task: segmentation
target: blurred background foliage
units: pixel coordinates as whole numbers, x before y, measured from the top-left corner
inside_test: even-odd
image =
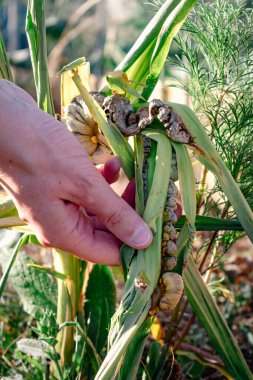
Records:
[[[56,109],[59,112],[59,78],[55,76],[58,69],[67,63],[81,56],[85,56],[91,63],[92,81],[92,88],[98,89],[104,73],[114,69],[128,51],[157,9],[158,2],[151,3],[140,0],[89,0],[85,1],[49,0],[45,5],[49,71]],[[4,1],[0,2],[0,32],[3,38],[14,73],[15,82],[25,89],[34,96],[35,92],[32,75],[31,64],[25,30],[26,1],[20,0]],[[160,85],[165,100],[169,91]],[[174,43],[170,52],[178,52]],[[168,64],[164,71],[170,70]],[[184,95],[181,102],[186,102]]]

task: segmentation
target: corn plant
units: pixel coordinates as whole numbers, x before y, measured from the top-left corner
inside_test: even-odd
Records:
[[[34,356],[35,347],[40,357],[52,360],[52,377],[63,379],[80,379],[84,371],[89,379],[133,379],[137,377],[146,340],[157,313],[173,310],[181,299],[184,286],[189,301],[195,312],[201,320],[224,364],[218,368],[227,378],[252,379],[252,375],[235,340],[204,282],[191,255],[192,246],[196,229],[218,231],[224,229],[243,230],[253,242],[253,214],[240,189],[218,153],[196,115],[189,107],[174,103],[166,103],[159,99],[148,101],[160,75],[172,41],[196,1],[192,0],[166,0],[115,71],[107,74],[107,83],[98,93],[90,93],[87,89],[88,64],[84,58],[78,59],[61,70],[63,85],[62,102],[65,107],[62,119],[70,130],[78,135],[83,131],[85,147],[91,150],[86,127],[96,126],[99,130],[98,136],[103,154],[112,153],[121,157],[123,169],[129,179],[136,177],[136,209],[153,231],[153,243],[144,250],[138,251],[124,245],[120,250],[125,281],[125,288],[121,302],[111,321],[106,356],[102,351],[105,342],[107,326],[103,329],[103,337],[96,329],[96,304],[90,295],[96,291],[98,281],[111,286],[107,288],[107,295],[101,291],[104,302],[103,307],[107,308],[106,321],[113,315],[115,301],[115,290],[110,272],[101,266],[95,266],[89,275],[89,265],[64,252],[54,249],[54,268],[42,267],[33,262],[23,266],[22,271],[37,272],[48,283],[47,274],[57,279],[58,293],[51,306],[53,313],[48,311],[44,320],[34,305],[31,314],[41,320],[35,330],[41,342],[21,341],[19,345],[20,350]],[[47,68],[43,2],[30,0],[28,4],[27,29],[39,106],[47,112],[54,114]],[[215,175],[221,188],[239,220],[226,220],[196,216],[197,207],[194,176],[190,153]],[[5,267],[5,271],[0,283],[1,296],[8,277],[22,259],[17,256],[22,246],[31,242],[39,244],[34,236],[28,232],[22,236]],[[1,227],[23,226],[12,202],[7,198],[0,204]],[[184,212],[184,216],[177,221],[176,209],[177,179],[179,184]],[[2,46],[2,76],[10,79],[6,55]],[[66,100],[70,88],[77,95],[74,100]],[[124,136],[134,136],[134,150]],[[91,158],[96,162],[96,149],[92,146]],[[84,292],[90,301],[83,309]],[[83,288],[84,276],[89,277],[87,288]],[[25,298],[21,282],[19,284],[21,298]],[[105,312],[102,307],[99,312],[101,322]],[[68,76],[73,80],[66,85]],[[143,379],[149,376],[143,371]]]

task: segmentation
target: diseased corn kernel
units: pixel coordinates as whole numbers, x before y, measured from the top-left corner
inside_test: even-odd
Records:
[[[177,253],[177,247],[175,243],[171,240],[170,239],[167,243],[166,251],[168,255],[176,255]]]
[[[177,235],[177,231],[175,227],[171,224],[165,224],[163,229],[165,233],[167,233],[168,234],[170,239],[173,240],[175,239]]]
[[[177,258],[174,256],[165,256],[164,258],[163,256],[162,265],[162,271],[170,271],[176,266],[177,262]]]

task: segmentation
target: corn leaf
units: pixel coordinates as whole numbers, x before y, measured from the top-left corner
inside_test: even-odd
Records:
[[[176,152],[178,170],[179,182],[181,192],[183,208],[185,212],[188,222],[193,226],[195,225],[196,209],[196,198],[195,185],[196,181],[194,175],[191,161],[188,153],[185,146],[181,144],[173,142],[172,144]]]
[[[183,273],[183,278],[187,297],[194,311],[200,320],[206,330],[216,349],[224,363],[227,371],[235,380],[252,380],[253,376],[247,365],[243,356],[233,335],[229,329],[226,322],[221,313],[214,300],[210,294],[193,260],[192,256],[189,256],[187,266]]]
[[[126,282],[127,278],[127,274],[129,269],[130,264],[135,253],[135,249],[124,244],[124,245],[121,246],[120,251],[121,267],[122,265],[123,274],[125,282]]]
[[[178,273],[182,273],[183,268],[185,260],[191,249],[194,238],[195,229],[196,207],[195,179],[194,175],[191,161],[188,153],[186,148],[183,144],[175,143],[173,141],[173,146],[176,152],[178,171],[179,182],[181,193],[183,208],[185,212],[186,216],[186,220],[184,225],[178,237],[177,241],[178,251],[178,264],[174,270]]]
[[[48,72],[47,63],[47,54],[46,37],[44,13],[44,0],[28,0],[27,14],[26,21],[26,30],[29,46],[32,64],[35,83],[37,96],[37,101],[40,108],[49,114],[54,115],[54,108]]]
[[[237,219],[224,219],[205,216],[197,215],[196,218],[195,223],[195,227],[197,231],[220,231],[225,230],[230,231],[228,230],[235,231],[243,231],[243,229],[240,223]],[[186,220],[186,216],[184,214],[177,222],[175,226],[178,230],[182,229],[183,225],[184,225]]]
[[[13,81],[13,79],[9,63],[6,52],[3,40],[1,36],[0,37],[0,78],[5,79],[11,81]]]
[[[114,280],[110,270],[108,267],[101,265],[94,265],[89,277],[89,279],[86,291],[86,299],[84,307],[85,313],[85,318],[87,326],[87,333],[93,344],[98,354],[100,354],[106,341],[110,324],[110,320],[115,311],[116,303],[116,292]]]
[[[130,79],[137,82],[145,84],[146,86],[143,91],[142,96],[146,99],[148,99],[156,84],[168,54],[171,42],[177,32],[181,26],[185,18],[192,8],[196,0],[170,0],[165,2],[141,34],[129,52],[116,69],[126,72]],[[131,85],[138,90],[142,87],[137,83]]]
[[[157,38],[153,53],[151,58],[150,63],[149,73],[145,81],[145,85],[144,89],[141,96],[145,99],[149,98],[158,80],[166,59],[173,39],[181,27],[184,21],[188,14],[191,10],[196,2],[196,0],[182,0],[173,10],[169,15],[164,23],[160,32]]]
[[[219,155],[213,146],[208,136],[200,122],[192,110],[187,106],[174,103],[168,103],[181,117],[194,139],[194,144],[196,147],[195,153],[198,160],[210,170],[217,178],[226,196],[234,209],[239,220],[242,226],[252,242],[253,242],[253,213],[241,192],[239,187]]]

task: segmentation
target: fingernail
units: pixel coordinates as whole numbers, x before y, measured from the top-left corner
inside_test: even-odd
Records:
[[[150,229],[147,224],[143,223],[136,228],[131,238],[131,241],[132,243],[136,248],[144,246],[149,242],[151,242],[152,238],[152,233]]]

